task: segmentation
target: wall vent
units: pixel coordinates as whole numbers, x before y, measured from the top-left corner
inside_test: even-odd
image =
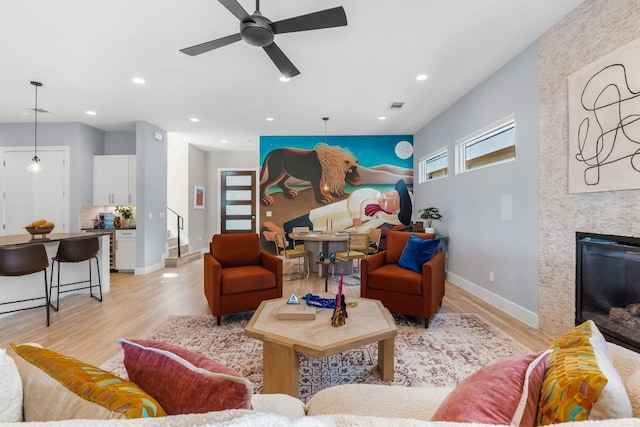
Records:
[[[393,102],[389,107],[390,110],[398,110],[402,108],[404,104],[404,102]]]

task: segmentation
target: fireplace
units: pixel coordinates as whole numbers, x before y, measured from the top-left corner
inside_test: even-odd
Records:
[[[607,339],[640,353],[640,238],[576,232],[576,325],[591,319]]]

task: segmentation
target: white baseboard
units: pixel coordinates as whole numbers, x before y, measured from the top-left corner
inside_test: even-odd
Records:
[[[512,316],[530,326],[534,328],[539,328],[539,319],[537,314],[499,296],[465,279],[450,272],[447,272],[447,280],[490,304],[500,310]]]

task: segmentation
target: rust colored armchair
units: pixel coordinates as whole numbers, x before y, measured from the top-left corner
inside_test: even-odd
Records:
[[[361,296],[368,298],[380,300],[389,311],[402,314],[423,317],[426,329],[429,320],[442,302],[445,290],[445,255],[439,248],[431,259],[422,265],[421,274],[397,265],[406,244],[412,233],[393,231],[388,234],[387,250],[383,251],[362,259],[361,264]],[[434,239],[436,234],[414,233],[417,237],[425,239]]]
[[[210,244],[210,252],[204,254],[204,292],[211,311],[220,326],[222,315],[255,310],[263,300],[272,299],[282,297],[282,260],[274,255],[261,250],[259,236],[254,233],[238,233],[236,234],[218,234],[214,235]]]

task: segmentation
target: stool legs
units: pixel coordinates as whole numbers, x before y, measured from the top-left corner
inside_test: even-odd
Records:
[[[47,305],[52,307],[55,311],[59,311],[60,297],[60,293],[74,291],[84,289],[88,289],[91,297],[101,302],[102,301],[101,278],[98,256],[86,260],[88,261],[89,274],[89,278],[90,279],[63,284],[60,283],[61,261],[54,259],[52,260],[51,269],[51,276],[49,288],[48,303]],[[91,264],[93,258],[96,262],[96,266],[98,278],[98,285],[93,284]],[[89,286],[82,287],[60,291],[60,287],[74,285],[84,283],[89,283]],[[54,287],[54,271],[56,262],[58,264],[57,279],[57,283]],[[57,297],[56,300],[55,306],[52,301],[54,292],[53,288],[56,288]],[[93,286],[98,288],[99,295],[94,295],[93,290]]]

